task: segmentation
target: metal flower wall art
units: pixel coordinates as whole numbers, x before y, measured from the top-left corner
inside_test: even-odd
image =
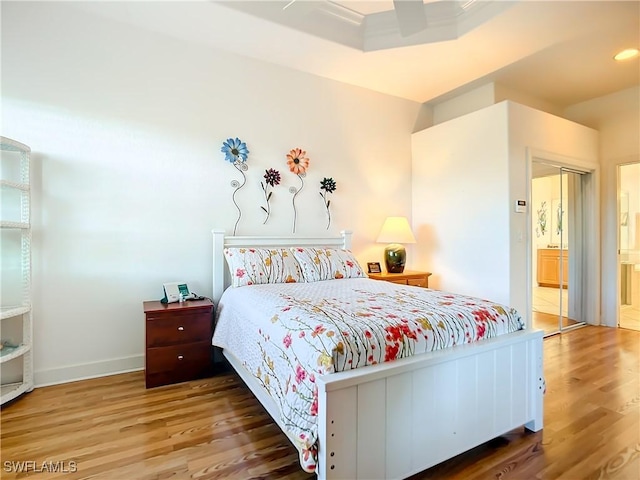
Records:
[[[556,209],[556,216],[557,220],[556,225],[556,234],[559,235],[563,232],[563,218],[564,212],[563,208],[562,203],[558,203],[558,205]]]
[[[302,186],[298,189],[293,186],[289,188],[289,192],[293,194],[292,203],[294,212],[293,225],[293,234],[296,230],[297,212],[295,203],[296,197],[300,191],[304,188],[304,183],[303,179],[306,175],[306,170],[308,169],[310,161],[308,157],[306,157],[306,151],[299,148],[296,148],[291,150],[286,156],[289,169],[292,173],[296,174],[300,180]]]
[[[242,215],[241,210],[235,198],[236,194],[246,183],[246,176],[244,172],[248,171],[248,166],[246,164],[249,152],[245,143],[236,137],[237,138],[228,138],[222,145],[221,152],[225,154],[225,160],[231,163],[241,174],[243,178],[241,183],[237,180],[232,180],[231,185],[234,189],[232,196],[232,200],[238,211],[238,217],[235,223],[233,233],[234,237],[236,235],[237,227]]]
[[[537,221],[538,225],[536,228],[536,232],[538,237],[546,235],[547,227],[547,211],[546,202],[542,200],[540,209],[537,210]]]
[[[264,178],[264,182],[261,181],[261,186],[265,197],[266,207],[261,205],[261,209],[265,212],[266,216],[263,224],[266,224],[269,218],[270,214],[270,200],[273,194],[273,190],[269,191],[269,187],[274,187],[280,184],[281,177],[279,171],[273,169],[265,170]]]
[[[331,201],[327,199],[327,195],[333,193],[336,189],[336,182],[331,178],[325,178],[320,182],[320,187],[321,191],[319,192],[323,199],[324,204],[327,212],[328,221],[327,226],[327,230],[329,229],[331,221],[330,205]]]

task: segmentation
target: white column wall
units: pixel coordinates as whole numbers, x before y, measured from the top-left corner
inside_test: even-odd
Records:
[[[447,121],[412,135],[413,154],[412,187],[413,227],[418,243],[414,247],[412,267],[431,271],[430,285],[434,288],[492,299],[509,304],[509,190],[507,104],[502,103]]]

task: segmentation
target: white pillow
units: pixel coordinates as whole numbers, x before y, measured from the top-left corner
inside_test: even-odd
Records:
[[[299,265],[288,248],[225,248],[224,253],[232,279],[232,286],[237,287],[255,284],[286,283],[305,282]]]
[[[291,249],[302,270],[303,275],[306,282],[312,282],[324,280],[348,278],[365,278],[366,275],[351,251],[345,249],[327,248],[301,247],[292,247]]]

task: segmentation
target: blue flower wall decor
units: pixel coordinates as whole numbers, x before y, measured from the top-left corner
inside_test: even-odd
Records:
[[[221,149],[222,153],[225,153],[225,160],[233,164],[246,162],[249,152],[247,148],[246,144],[236,137],[235,139],[230,138],[223,142],[223,146]]]
[[[235,198],[236,194],[246,183],[246,176],[244,172],[248,171],[248,166],[246,164],[249,152],[245,143],[236,137],[237,138],[229,138],[224,142],[220,152],[225,153],[225,160],[231,163],[242,175],[243,179],[241,184],[238,180],[232,180],[231,185],[234,189],[232,196],[232,200],[238,211],[238,217],[234,226],[233,235],[235,236],[242,213],[240,208]]]

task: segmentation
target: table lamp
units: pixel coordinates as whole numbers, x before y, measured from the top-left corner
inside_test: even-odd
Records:
[[[416,241],[406,217],[388,217],[384,223],[377,239],[377,243],[390,243],[385,249],[385,264],[388,273],[403,273],[406,261],[406,252],[405,247],[401,244],[412,243],[416,243]]]

